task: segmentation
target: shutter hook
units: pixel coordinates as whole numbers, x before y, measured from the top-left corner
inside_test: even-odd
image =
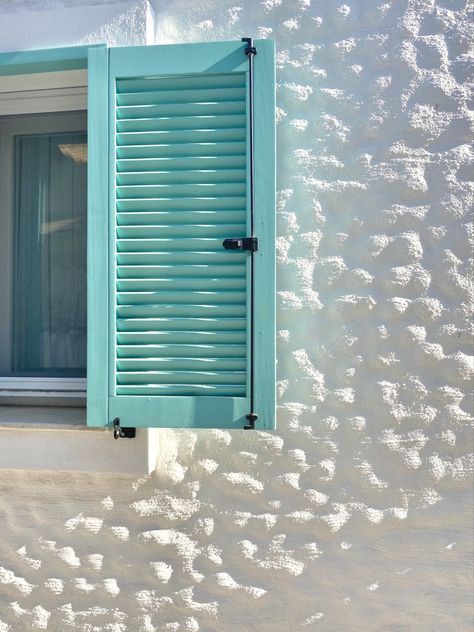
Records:
[[[117,417],[112,421],[114,439],[116,440],[120,438],[135,438],[136,434],[136,428],[132,427],[120,427],[120,418]]]

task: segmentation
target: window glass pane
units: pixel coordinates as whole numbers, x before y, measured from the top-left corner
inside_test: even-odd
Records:
[[[86,195],[87,149],[85,132],[38,134],[16,136],[14,148],[14,210],[12,371],[17,375],[85,376],[86,358]]]

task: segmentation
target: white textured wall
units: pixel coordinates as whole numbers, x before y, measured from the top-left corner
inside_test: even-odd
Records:
[[[289,630],[456,631],[472,630],[471,359],[469,262],[472,227],[468,223],[472,173],[470,165],[468,91],[470,17],[464,0],[268,0],[211,0],[203,3],[187,1],[153,2],[158,42],[237,38],[246,35],[274,36],[278,49],[278,269],[278,433],[163,432],[164,450],[155,475],[141,479],[3,471],[0,475],[0,632],[31,630],[106,632],[200,631],[205,632],[285,632]],[[78,39],[87,42],[104,36],[116,44],[137,41],[124,19],[101,23],[95,2],[83,2],[83,15],[92,21]],[[21,12],[25,31],[33,34],[39,9],[78,11],[80,1],[19,2],[0,2],[0,25]],[[50,45],[76,40],[74,26],[64,22],[49,27]],[[131,11],[151,15],[145,3],[129,3]]]

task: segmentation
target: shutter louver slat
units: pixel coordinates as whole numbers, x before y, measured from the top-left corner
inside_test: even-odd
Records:
[[[141,158],[119,159],[116,161],[117,173],[130,171],[130,172],[170,170],[204,170],[209,169],[220,170],[238,168],[244,169],[246,159],[244,153],[234,155],[230,154],[215,156],[209,156],[159,157],[155,158],[151,157],[140,159]]]
[[[126,279],[118,279],[116,288],[120,291],[154,291],[159,292],[169,290],[181,290],[194,291],[221,290],[225,291],[229,289],[236,290],[245,290],[245,279],[231,277],[225,278],[203,278],[181,279],[175,277],[171,278],[156,278],[150,279],[146,278]]]
[[[189,183],[208,184],[213,184],[218,182],[231,183],[235,182],[240,183],[245,183],[246,174],[244,169],[231,169],[209,170],[211,169],[181,170],[177,169],[173,171],[154,171],[136,172],[130,171],[117,174],[117,185],[124,185],[164,184],[168,185],[172,183],[180,183],[184,180]]]
[[[117,316],[120,318],[135,318],[143,316],[147,318],[156,317],[164,314],[166,318],[173,317],[184,317],[188,316],[202,318],[212,318],[218,315],[228,317],[244,317],[246,314],[246,308],[245,304],[218,305],[177,305],[167,304],[147,305],[139,304],[137,305],[131,304],[117,306]]]
[[[242,99],[237,101],[227,101],[215,102],[216,101],[200,102],[166,103],[138,105],[126,105],[117,107],[117,121],[134,119],[137,120],[151,118],[167,117],[176,121],[178,117],[228,115],[233,116],[245,113],[245,103]]]
[[[117,376],[117,383],[119,386],[124,385],[135,385],[139,384],[148,385],[164,385],[169,384],[173,386],[188,384],[198,386],[217,384],[221,385],[240,384],[244,385],[245,381],[245,371],[239,371],[167,371],[149,370],[147,371],[136,371],[130,372],[122,371],[118,371]],[[156,368],[156,364],[150,361],[152,366]]]
[[[155,145],[166,145],[170,144],[183,145],[199,143],[212,143],[216,144],[221,143],[236,142],[245,140],[245,127],[224,129],[213,129],[209,128],[199,129],[184,129],[156,131],[138,131],[117,133],[117,140],[120,146]],[[155,123],[158,125],[159,121]]]
[[[222,239],[215,238],[193,237],[180,237],[175,239],[167,238],[120,239],[117,239],[117,250],[121,253],[167,251],[165,252],[180,251],[195,251],[199,252],[206,251],[222,251]]]
[[[194,264],[211,265],[219,263],[229,263],[229,254],[223,251],[219,252],[205,252],[201,251],[191,252],[161,252],[151,251],[149,252],[121,252],[117,253],[117,263],[125,265],[137,265],[141,264],[152,265]],[[245,262],[245,254],[240,252],[234,252],[232,259],[236,264]]]
[[[245,358],[245,348],[240,345],[218,344],[209,345],[201,344],[159,344],[137,345],[118,345],[117,350],[118,358],[129,358],[136,359],[143,358],[147,359],[151,357],[156,358],[167,358],[171,356],[174,358],[200,359],[207,358],[214,360],[222,357],[227,358]]]
[[[202,89],[174,90],[154,90],[151,84],[151,91],[120,93],[117,94],[117,106],[136,105],[152,105],[164,103],[173,104],[202,103],[220,101],[234,101],[245,100],[245,87],[213,88],[209,86]]]
[[[180,304],[193,305],[203,303],[216,305],[229,304],[233,304],[245,302],[246,298],[246,293],[233,290],[215,292],[207,291],[181,291],[173,289],[167,290],[162,290],[158,291],[130,292],[117,292],[117,305],[134,304]]]
[[[153,211],[168,210],[172,209],[177,210],[218,210],[222,211],[229,210],[245,210],[245,197],[223,197],[219,198],[203,197],[172,197],[170,198],[154,198],[132,199],[121,199],[117,200],[117,211]]]
[[[168,184],[144,184],[121,186],[116,186],[117,199],[131,199],[171,197],[188,197],[192,196],[207,197],[221,197],[245,195],[245,183],[204,183]]]
[[[179,371],[229,371],[234,370],[245,371],[245,358],[194,358],[152,357],[143,359],[135,358],[123,358],[117,360],[117,367],[120,372],[135,370],[139,371],[156,369],[162,366],[168,370]]]
[[[206,142],[202,140],[193,143],[161,144],[131,144],[123,146],[117,146],[117,159],[123,159],[132,158],[136,159],[159,158],[187,158],[191,157],[200,158],[213,158],[217,159],[221,156],[245,156],[246,147],[244,142],[234,141]]]
[[[223,251],[222,239],[244,237],[246,233],[246,80],[244,73],[161,78],[117,79],[116,85],[116,395],[128,395],[245,397],[247,378],[247,253]]]
[[[122,212],[117,214],[117,225],[122,226],[131,225],[152,226],[156,225],[205,224],[209,224],[214,225],[223,223],[227,224],[240,222],[242,216],[241,211],[236,210],[222,211],[206,211],[199,210],[195,211],[182,211],[178,214],[167,211]]]
[[[211,277],[218,274],[226,277],[231,276],[242,276],[245,272],[244,266],[240,266],[235,264],[223,265],[216,264],[210,270],[210,266],[202,265],[181,265],[177,264],[176,266],[145,265],[127,266],[118,266],[117,270],[118,274],[118,278],[134,278],[138,277],[142,278],[146,277],[154,278],[162,276],[165,272],[167,277],[183,277],[187,278],[196,276],[203,277]]]
[[[168,331],[172,330],[177,331],[187,331],[200,330],[205,331],[209,330],[213,331],[218,327],[221,331],[234,330],[241,330],[245,328],[245,319],[234,319],[226,317],[217,319],[205,318],[145,318],[131,318],[127,319],[121,318],[117,318],[117,327],[119,332],[128,331]]]
[[[186,116],[148,117],[120,119],[117,120],[117,131],[122,133],[139,132],[154,132],[157,128],[163,131],[178,131],[189,130],[193,131],[205,129],[223,129],[236,128],[245,129],[245,115],[241,114],[222,114],[220,115],[206,115]]]
[[[246,333],[244,329],[241,331],[171,331],[127,332],[118,332],[116,337],[119,345],[132,344],[193,344],[240,344],[244,345],[246,340]]]
[[[132,92],[168,91],[174,90],[180,93],[194,89],[205,90],[204,96],[204,100],[214,100],[213,97],[217,88],[241,88],[246,85],[242,80],[242,75],[238,74],[232,74],[214,75],[209,74],[200,76],[145,78],[121,79],[117,84],[117,94]]]
[[[147,225],[144,226],[140,225],[119,226],[117,230],[117,237],[127,239],[133,239],[147,236],[152,238],[171,237],[191,238],[194,236],[204,236],[224,238],[231,238],[241,236],[245,231],[245,224],[219,224],[215,225],[195,224],[169,225],[161,225],[157,224],[153,226]]]
[[[169,384],[152,385],[148,384],[142,384],[138,385],[118,385],[116,389],[117,395],[159,396],[227,396],[237,397],[241,396],[242,389],[242,385],[232,385],[228,384],[224,385],[182,384],[169,385]]]

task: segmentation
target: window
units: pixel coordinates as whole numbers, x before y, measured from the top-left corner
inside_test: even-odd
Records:
[[[86,113],[66,111],[86,107],[86,73],[81,71],[12,76],[0,79],[0,287],[3,299],[0,305],[0,404],[7,403],[76,405],[85,402],[86,340],[86,317],[87,119]]]
[[[87,337],[87,419],[90,426],[106,426],[118,417],[122,426],[243,428],[248,425],[248,412],[257,413],[255,428],[270,429],[275,425],[274,205],[275,191],[274,54],[272,41],[256,41],[257,53],[253,63],[254,141],[251,158],[249,61],[242,42],[120,48],[95,47],[23,53],[4,57],[3,75],[73,70],[88,67]],[[72,180],[81,179],[83,132],[71,121],[57,132],[39,118],[29,124],[45,125],[37,144],[55,144],[55,156],[72,170]],[[36,319],[17,324],[15,307],[32,289],[36,277],[28,274],[21,291],[15,276],[11,291],[14,319],[9,336],[11,367],[31,351],[28,342],[52,338],[53,330],[35,335]],[[71,380],[80,368],[81,307],[67,326],[74,341],[68,361],[57,351],[42,356],[34,369],[59,372]],[[29,248],[27,238],[14,231],[11,246],[17,268],[22,248],[37,258],[37,250]],[[39,217],[14,205],[17,226],[23,221],[33,231]],[[59,268],[70,279],[80,267],[81,255],[77,253]],[[254,225],[258,243],[257,252],[240,247]],[[14,141],[17,157],[28,151],[25,133]],[[39,292],[38,304],[51,303],[53,288]],[[251,217],[251,175],[254,183],[255,216]],[[28,173],[24,190],[33,188],[36,176]],[[80,292],[73,292],[72,304],[82,305]],[[18,327],[24,327],[20,345],[14,333]],[[52,169],[51,160],[40,163],[45,170]],[[78,213],[69,229],[81,222]],[[56,220],[71,222],[71,215]],[[233,239],[230,249],[223,243]]]

